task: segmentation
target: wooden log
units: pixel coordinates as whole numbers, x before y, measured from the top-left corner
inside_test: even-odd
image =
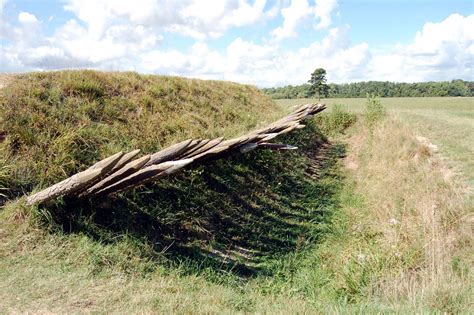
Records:
[[[68,195],[77,195],[81,193],[88,188],[93,185],[102,178],[111,172],[118,162],[123,156],[124,155],[122,151],[119,152],[96,163],[89,168],[89,170],[100,168],[102,169],[102,172],[99,177],[96,178],[95,181],[91,181],[85,185],[78,189],[73,192],[68,193]]]
[[[92,194],[105,188],[138,171],[149,161],[151,155],[147,155],[142,157],[128,163],[120,169],[103,179],[85,191],[82,195],[84,196]]]
[[[285,134],[295,129],[299,124],[300,123],[296,122],[286,128],[278,132],[278,136],[279,135]]]
[[[158,164],[165,161],[172,159],[176,157],[185,151],[193,141],[193,140],[189,139],[173,145],[155,153],[151,155],[150,159],[145,165],[145,167],[152,165]]]
[[[92,185],[103,176],[110,171],[123,155],[123,152],[119,152],[96,163],[84,171],[78,173],[29,197],[27,199],[27,204],[31,205],[39,203],[44,203],[52,199],[62,196],[68,196],[79,192],[87,188]]]
[[[185,158],[190,158],[207,151],[221,143],[223,139],[223,137],[219,137],[221,138],[214,139],[210,141],[205,145],[196,150],[191,153],[186,154]]]
[[[204,160],[204,159],[221,153],[229,149],[229,146],[223,146],[220,144],[206,151],[196,155],[193,158],[195,162]]]
[[[239,148],[240,153],[246,153],[251,151],[257,148],[258,148],[259,145],[256,143],[247,143],[243,145]]]
[[[258,148],[276,150],[294,150],[298,149],[297,147],[286,144],[268,143],[259,143],[258,146]]]
[[[235,147],[248,141],[249,137],[245,135],[237,138],[227,140],[220,143],[219,146],[226,147],[230,148]]]
[[[89,169],[102,169],[102,173],[104,174],[112,170],[112,169],[117,163],[123,155],[122,151],[119,152],[98,162],[91,166]]]
[[[266,134],[258,141],[257,142],[257,143],[270,141],[271,140],[278,136],[280,134],[276,133],[268,133],[270,134]]]
[[[182,159],[189,156],[195,152],[206,146],[211,140],[212,139],[205,139],[196,143],[196,144],[189,148],[178,157],[175,159]]]
[[[176,170],[185,166],[193,161],[193,159],[183,159],[185,160],[171,161],[165,162],[155,165],[151,165],[141,169],[140,170],[105,188],[96,192],[96,195],[107,195],[121,191],[125,189],[131,189],[147,182],[154,179],[157,175],[167,170],[168,168],[175,167]]]
[[[164,163],[168,163],[172,164],[171,167],[166,168],[165,170],[158,174],[154,176],[145,179],[133,185],[133,187],[128,187],[125,189],[133,188],[150,182],[155,181],[160,178],[174,173],[178,171],[180,169],[193,162],[194,160],[191,158],[187,158],[189,159],[185,159],[179,160],[166,162]]]
[[[71,194],[87,186],[88,184],[93,182],[103,174],[103,169],[99,168],[95,168],[93,169],[88,169],[82,172],[76,174],[62,181],[39,192],[27,198],[27,204],[30,205],[44,203],[52,199],[62,196]]]
[[[111,172],[112,173],[116,171],[121,168],[128,163],[139,154],[141,150],[139,149],[137,149],[123,155],[112,169]]]

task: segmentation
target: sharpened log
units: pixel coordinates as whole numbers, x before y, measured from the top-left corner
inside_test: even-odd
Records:
[[[286,144],[267,143],[261,143],[257,145],[259,146],[258,147],[263,149],[280,150],[294,150],[298,149],[297,147]]]
[[[160,178],[174,173],[178,171],[180,169],[193,162],[195,160],[191,158],[187,158],[189,159],[185,159],[179,160],[166,162],[164,163],[169,163],[172,165],[171,166],[165,169],[165,170],[158,174],[149,178],[143,180],[138,183],[137,183],[130,187],[126,187],[126,189],[133,188],[150,182],[155,181]]]
[[[175,158],[186,150],[194,140],[189,139],[173,145],[155,153],[151,155],[150,159],[145,165],[145,167],[152,165],[158,164],[165,161]]]
[[[299,123],[295,122],[297,123],[294,123],[286,128],[278,132],[278,135],[281,135],[289,132],[295,129],[299,124]]]
[[[265,134],[264,137],[260,138],[262,139],[256,142],[258,143],[262,142],[266,142],[270,140],[271,140],[279,135],[278,133],[268,133],[270,134]]]
[[[249,137],[247,136],[243,136],[236,138],[227,140],[220,143],[219,146],[226,147],[230,148],[235,147],[248,141]]]
[[[194,160],[196,161],[200,160],[199,161],[205,160],[204,159],[221,153],[229,149],[229,146],[223,146],[220,144],[212,148],[193,157]]]
[[[99,168],[92,169],[88,169],[82,172],[76,174],[62,181],[39,192],[27,198],[27,204],[30,205],[41,203],[44,203],[52,199],[62,196],[71,194],[87,186],[88,184],[93,182],[103,174],[103,169]]]
[[[117,163],[123,155],[123,151],[121,151],[100,161],[91,166],[89,169],[102,169],[102,173],[105,174],[109,172]]]
[[[196,150],[191,153],[187,153],[185,157],[186,158],[194,157],[195,156],[202,153],[203,152],[205,152],[216,146],[220,143],[221,143],[223,139],[221,136],[220,138],[214,139],[210,141],[205,145]]]
[[[112,169],[111,172],[112,173],[116,171],[121,168],[128,163],[139,154],[141,150],[139,149],[137,149],[123,155]]]
[[[131,189],[147,182],[154,179],[156,176],[170,168],[174,167],[177,169],[181,168],[193,161],[193,159],[184,159],[186,160],[171,161],[165,162],[155,165],[148,166],[115,183],[97,192],[96,195],[107,195],[121,191],[125,189]]]
[[[96,184],[88,189],[83,195],[89,194],[93,194],[98,191],[103,189],[140,170],[150,159],[150,155],[148,155],[135,160],[128,163],[120,169],[113,173]]]
[[[256,143],[249,143],[242,145],[239,149],[240,153],[246,153],[251,151],[257,148],[258,148],[259,145]]]
[[[193,153],[205,146],[212,140],[210,139],[205,139],[198,142],[193,146],[191,148],[191,146],[178,157],[177,159],[182,159],[189,156]]]
[[[81,188],[76,190],[73,192],[68,193],[68,195],[77,195],[81,193],[88,188],[93,185],[103,177],[110,173],[115,166],[118,162],[123,156],[123,152],[121,151],[117,153],[98,162],[91,166],[88,170],[90,170],[100,168],[102,171],[99,177],[98,177],[93,181],[88,182],[87,185],[82,186]]]

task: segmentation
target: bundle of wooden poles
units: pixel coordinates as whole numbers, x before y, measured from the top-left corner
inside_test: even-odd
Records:
[[[289,150],[297,148],[286,144],[270,143],[269,141],[277,136],[305,126],[301,123],[304,119],[325,109],[325,104],[307,104],[300,107],[287,116],[263,128],[233,139],[226,140],[222,138],[210,139],[189,139],[170,146],[158,152],[139,157],[140,150],[135,150],[127,153],[119,152],[98,162],[87,169],[28,197],[26,203],[30,205],[45,203],[58,197],[89,198],[109,195],[122,191],[128,190],[171,174],[190,164],[202,164],[205,160],[221,158],[236,152],[244,153],[256,149]]]

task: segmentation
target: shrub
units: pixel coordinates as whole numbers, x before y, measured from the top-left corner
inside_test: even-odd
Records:
[[[365,119],[368,126],[371,127],[378,121],[381,119],[386,115],[386,111],[380,100],[376,95],[372,94],[367,94],[366,106],[364,114]]]
[[[326,133],[332,135],[342,134],[349,127],[355,123],[356,119],[356,115],[343,109],[343,106],[339,104],[335,104],[332,108],[331,112],[325,115],[318,116],[320,128]]]

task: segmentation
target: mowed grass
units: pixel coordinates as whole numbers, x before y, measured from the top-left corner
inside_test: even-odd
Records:
[[[61,201],[41,207],[26,207],[20,191],[37,186],[45,171],[34,169],[23,176],[19,171],[37,155],[44,161],[52,161],[47,174],[52,174],[60,160],[40,154],[35,148],[41,138],[53,143],[62,136],[51,132],[50,124],[59,118],[67,128],[58,129],[76,140],[75,127],[81,126],[88,131],[80,137],[87,145],[65,149],[73,171],[86,165],[87,159],[102,156],[115,149],[137,145],[136,135],[144,135],[139,144],[151,149],[158,148],[182,136],[237,135],[286,112],[289,107],[274,104],[253,88],[212,81],[198,81],[130,74],[108,74],[91,72],[28,75],[24,85],[7,91],[10,120],[0,130],[18,135],[3,142],[9,155],[4,160],[3,183],[16,183],[16,193],[7,193],[7,201],[0,213],[0,313],[88,313],[93,312],[152,313],[472,313],[472,218],[464,198],[466,192],[454,176],[446,176],[445,162],[425,144],[416,140],[417,133],[390,111],[387,117],[365,114],[362,104],[355,115],[338,108],[305,123],[308,127],[278,140],[299,146],[296,152],[280,153],[261,151],[238,156],[184,172],[155,184],[99,202],[71,203]],[[27,134],[22,120],[40,119],[36,135]],[[31,105],[21,107],[23,119],[14,120],[15,101],[23,98]],[[130,93],[129,111],[116,114],[118,104],[125,102]],[[143,96],[147,96],[153,110],[141,109]],[[163,91],[167,104],[150,91]],[[156,132],[163,132],[164,140],[156,144]],[[16,155],[18,147],[32,156]],[[125,116],[125,121],[115,121],[114,114]],[[128,120],[141,122],[129,129]],[[205,121],[210,130],[193,121]],[[98,89],[101,97],[89,95]],[[219,111],[211,116],[209,107]],[[76,109],[73,116],[63,114]],[[198,94],[199,104],[193,101]]]

